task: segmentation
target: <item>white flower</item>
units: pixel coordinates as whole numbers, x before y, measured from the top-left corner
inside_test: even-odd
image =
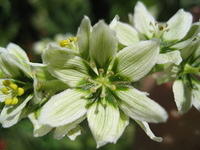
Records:
[[[159,43],[153,40],[140,42],[136,44],[127,47],[118,52],[118,40],[113,31],[102,20],[92,27],[91,27],[89,19],[85,17],[82,22],[78,32],[78,47],[79,53],[72,53],[72,50],[64,46],[53,48],[50,45],[43,55],[43,60],[52,75],[70,86],[70,88],[52,97],[41,109],[38,119],[40,124],[46,125],[57,128],[72,125],[76,126],[79,121],[87,118],[88,124],[97,143],[97,147],[100,147],[108,143],[115,143],[122,134],[129,122],[129,117],[137,122],[144,130],[150,138],[157,141],[161,141],[161,139],[154,136],[146,122],[151,122],[156,123],[161,122],[165,122],[167,118],[167,113],[161,106],[146,96],[146,94],[132,87],[132,83],[137,81],[149,73],[149,72],[156,63],[156,58],[159,53]]]

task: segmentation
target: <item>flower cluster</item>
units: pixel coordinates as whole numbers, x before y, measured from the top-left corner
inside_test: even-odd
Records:
[[[92,26],[88,17],[84,17],[81,23],[76,36],[67,38],[58,42],[50,42],[45,49],[41,50],[43,63],[31,63],[26,54],[20,47],[14,44],[10,44],[5,48],[0,48],[0,94],[1,108],[0,121],[3,127],[9,127],[15,124],[22,119],[28,117],[34,126],[34,137],[42,136],[53,130],[55,139],[60,139],[66,136],[73,140],[81,133],[81,123],[86,120],[95,140],[97,144],[97,148],[109,143],[116,143],[129,123],[129,119],[134,120],[152,140],[159,142],[163,141],[161,137],[156,137],[150,129],[148,123],[156,123],[165,122],[168,117],[167,112],[157,103],[148,97],[148,94],[135,88],[135,84],[147,75],[158,72],[162,72],[162,76],[158,78],[159,83],[174,81],[173,90],[176,104],[179,112],[184,113],[188,111],[193,104],[200,111],[200,38],[200,22],[192,24],[192,15],[184,10],[180,10],[166,22],[157,22],[142,3],[138,2],[135,7],[134,14],[129,16],[130,20],[130,24],[124,23],[120,21],[117,15],[108,26],[103,20]]]

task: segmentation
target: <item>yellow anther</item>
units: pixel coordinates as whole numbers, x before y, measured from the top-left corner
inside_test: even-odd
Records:
[[[9,86],[10,82],[11,84],[10,80],[4,80],[3,83],[4,86]]]
[[[16,105],[18,102],[19,101],[17,97],[14,97],[12,100],[11,104]]]
[[[11,105],[13,100],[12,98],[6,98],[4,102],[5,102],[5,105]]]
[[[17,90],[17,94],[18,96],[22,96],[24,93],[24,89],[22,88],[18,88]]]
[[[10,83],[9,86],[10,88],[16,91],[18,87],[16,84],[12,83]]]
[[[70,42],[76,42],[77,41],[77,37],[69,37],[68,40],[69,38]]]
[[[67,40],[64,40],[60,41],[60,46],[63,47],[64,47],[70,44],[70,42],[67,38]]]
[[[5,87],[3,88],[1,88],[1,92],[4,94],[9,94],[9,89]]]

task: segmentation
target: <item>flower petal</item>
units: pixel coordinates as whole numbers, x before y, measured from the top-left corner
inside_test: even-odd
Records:
[[[72,130],[76,128],[78,125],[79,124],[87,117],[83,116],[82,117],[69,124],[62,126],[56,128],[54,134],[54,138],[59,140],[60,139],[61,139]]]
[[[68,89],[56,95],[51,97],[49,101],[41,108],[41,111],[39,116],[38,119],[41,124],[44,124],[49,125],[53,127],[62,126],[71,123],[85,115],[87,110],[85,106],[86,106],[87,101],[84,99],[83,100],[83,96],[85,96],[85,93],[83,93],[77,90],[74,90]]]
[[[200,111],[200,84],[199,83],[195,83],[195,87],[196,88],[192,89],[192,103],[195,107],[197,109]]]
[[[51,131],[52,129],[52,127],[45,125],[40,124],[36,118],[35,113],[31,113],[28,117],[32,123],[34,128],[33,133],[34,137],[40,137],[45,135]]]
[[[122,135],[127,126],[128,126],[129,122],[129,117],[127,116],[122,112],[120,112],[120,116],[118,125],[116,133],[115,137],[116,135],[115,142],[117,142],[117,141]]]
[[[159,53],[159,43],[155,41],[143,41],[125,48],[119,52],[118,51],[117,57],[114,64],[118,65],[113,67],[117,69],[113,71],[119,74],[128,78],[132,81],[136,81],[140,79],[149,73],[152,68],[155,64]]]
[[[178,65],[182,62],[182,58],[180,53],[181,52],[177,50],[175,51],[169,52],[161,54],[159,54],[157,62],[157,64],[163,64],[172,63]]]
[[[106,107],[99,103],[95,103],[89,107],[87,114],[87,117],[89,125],[89,126],[97,144],[97,148],[101,147],[108,143],[115,143],[116,141],[116,132],[118,127],[119,119],[120,116],[118,108],[116,108],[112,105],[107,103]]]
[[[113,29],[116,33],[116,35],[120,43],[126,46],[133,44],[139,41],[139,39],[137,31],[131,26],[129,24],[123,23],[119,21],[116,22],[114,19],[113,22],[112,21],[110,25],[111,29]]]
[[[185,113],[190,109],[192,104],[191,99],[191,93],[189,89],[185,86],[182,80],[176,80],[173,85],[173,90],[175,102],[179,112],[181,113]]]
[[[8,128],[16,124],[21,118],[21,112],[18,112],[18,113],[12,116],[7,117],[6,119],[2,121],[0,120],[1,123],[3,128]]]
[[[188,32],[192,24],[192,15],[190,13],[186,12],[182,9],[180,9],[173,17],[169,19],[167,23],[169,31],[168,32],[164,32],[163,37],[164,40],[169,41],[175,41],[180,40],[184,38]]]
[[[54,68],[58,68],[62,67],[66,64],[68,60],[72,58],[76,55],[75,51],[62,47],[61,47],[56,44],[49,44],[47,48],[44,52],[42,56],[43,63],[46,64],[50,67]]]
[[[91,31],[91,27],[92,29],[90,19],[86,16],[84,16],[84,19],[82,21],[77,34],[78,41],[79,51],[82,57],[87,59],[89,55],[89,38]]]
[[[151,39],[153,36],[153,32],[151,31],[154,31],[153,25],[155,24],[155,20],[153,16],[150,14],[146,8],[143,3],[139,2],[137,2],[136,6],[135,6],[133,19],[135,28],[142,34],[148,38],[149,39]]]
[[[97,66],[97,67],[107,69],[105,66],[109,66],[108,65],[112,57],[114,56],[117,51],[118,42],[116,37],[114,31],[111,30],[108,25],[106,25],[103,21],[99,21],[93,28],[90,38],[90,55],[91,57],[95,62]]]
[[[74,141],[75,140],[77,136],[81,135],[81,128],[82,127],[78,126],[69,131],[67,135],[70,140]]]
[[[62,81],[68,85],[72,87],[76,87],[80,82],[86,78],[88,78],[88,71],[87,73],[88,67],[87,69],[85,62],[84,64],[84,60],[77,56],[73,58],[68,60],[66,63],[59,67],[49,67],[48,69],[51,74],[58,79]]]
[[[16,61],[16,57],[12,55],[9,54],[6,49],[5,50],[0,52],[0,68],[4,75],[5,76],[9,77],[10,78],[14,78],[18,77],[22,75],[22,71],[20,70],[19,66],[22,66]]]
[[[139,120],[142,121],[152,122],[156,123],[160,122],[164,122],[167,120],[168,116],[166,111],[158,104],[146,96],[145,93],[139,91],[139,90],[132,88],[127,89],[129,90],[123,91],[117,91],[116,93],[120,100],[121,100],[120,107],[126,115],[127,115],[133,119]]]
[[[162,137],[156,137],[154,134],[151,130],[147,122],[143,121],[134,120],[136,121],[136,122],[144,131],[151,139],[157,142],[162,142],[163,138],[162,140]]]

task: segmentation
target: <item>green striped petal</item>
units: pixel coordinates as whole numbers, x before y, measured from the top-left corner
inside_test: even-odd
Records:
[[[139,91],[139,90],[132,88],[130,88],[124,91],[117,91],[116,93],[119,98],[121,101],[119,106],[127,116],[128,116],[135,120],[150,122],[158,123],[159,122],[164,122],[167,120],[168,116],[166,111],[158,104],[146,96],[145,93]]]
[[[79,50],[80,54],[83,58],[87,59],[89,55],[89,38],[91,31],[92,28],[91,25],[90,19],[86,16],[84,16],[84,18],[81,23],[80,27],[79,27],[77,35],[78,41]]]
[[[62,126],[57,127],[55,130],[54,134],[54,138],[60,140],[58,139],[62,139],[64,136],[69,134],[71,130],[72,130],[78,127],[78,123],[79,125],[86,117],[87,116],[82,116],[82,117],[76,120],[69,124]]]
[[[84,99],[83,98],[85,95],[85,93],[80,92],[76,90],[68,89],[56,95],[51,97],[47,103],[41,108],[41,111],[39,116],[38,119],[40,123],[45,125],[49,125],[53,127],[61,126],[69,124],[82,117],[86,114],[87,111],[86,106],[87,101]]]
[[[159,52],[159,43],[155,41],[150,41],[143,41],[133,45],[129,46],[118,52],[113,68],[115,68],[114,72],[117,74],[124,76],[128,78],[132,81],[136,81],[148,74],[155,64],[156,63]]]
[[[182,58],[180,53],[181,52],[177,50],[175,51],[169,52],[161,54],[159,54],[157,62],[157,64],[165,64],[172,63],[178,65],[182,62]]]
[[[138,33],[137,32],[133,27],[128,24],[120,22],[121,21],[116,21],[116,16],[111,23],[110,26],[111,30],[112,28],[116,33],[116,35],[120,43],[126,46],[136,43],[139,41]]]
[[[192,104],[191,97],[191,93],[190,89],[185,86],[182,80],[176,80],[173,84],[173,90],[175,102],[179,112],[183,114],[184,113],[185,113],[191,108]]]
[[[192,103],[196,109],[198,109],[200,112],[200,84],[199,83],[195,83],[194,86],[196,88],[192,89]]]
[[[168,31],[163,33],[163,39],[166,41],[176,41],[180,40],[184,38],[188,32],[192,24],[192,15],[190,13],[186,12],[182,9],[181,8],[178,12],[167,21],[168,29]]]
[[[101,147],[108,143],[115,143],[116,141],[116,132],[118,128],[119,119],[120,115],[118,108],[116,108],[112,105],[108,104],[105,106],[99,103],[95,103],[89,107],[87,114],[87,117],[89,125],[89,126],[97,144],[97,148]]]
[[[155,23],[155,21],[154,17],[150,14],[146,8],[143,3],[139,2],[137,2],[136,7],[135,5],[133,20],[135,28],[144,36],[148,38],[149,39],[151,39],[152,38],[154,33],[153,30],[154,32],[154,27],[153,27]]]
[[[51,131],[52,129],[53,128],[47,125],[44,125],[40,124],[36,117],[36,114],[35,113],[31,113],[28,117],[32,123],[33,125],[33,136],[36,137],[40,137],[45,135]]]
[[[102,68],[107,69],[107,67],[112,58],[116,53],[117,51],[118,41],[115,35],[114,31],[111,30],[108,25],[105,24],[104,21],[99,21],[93,28],[90,38],[90,56],[95,62],[98,68]]]

